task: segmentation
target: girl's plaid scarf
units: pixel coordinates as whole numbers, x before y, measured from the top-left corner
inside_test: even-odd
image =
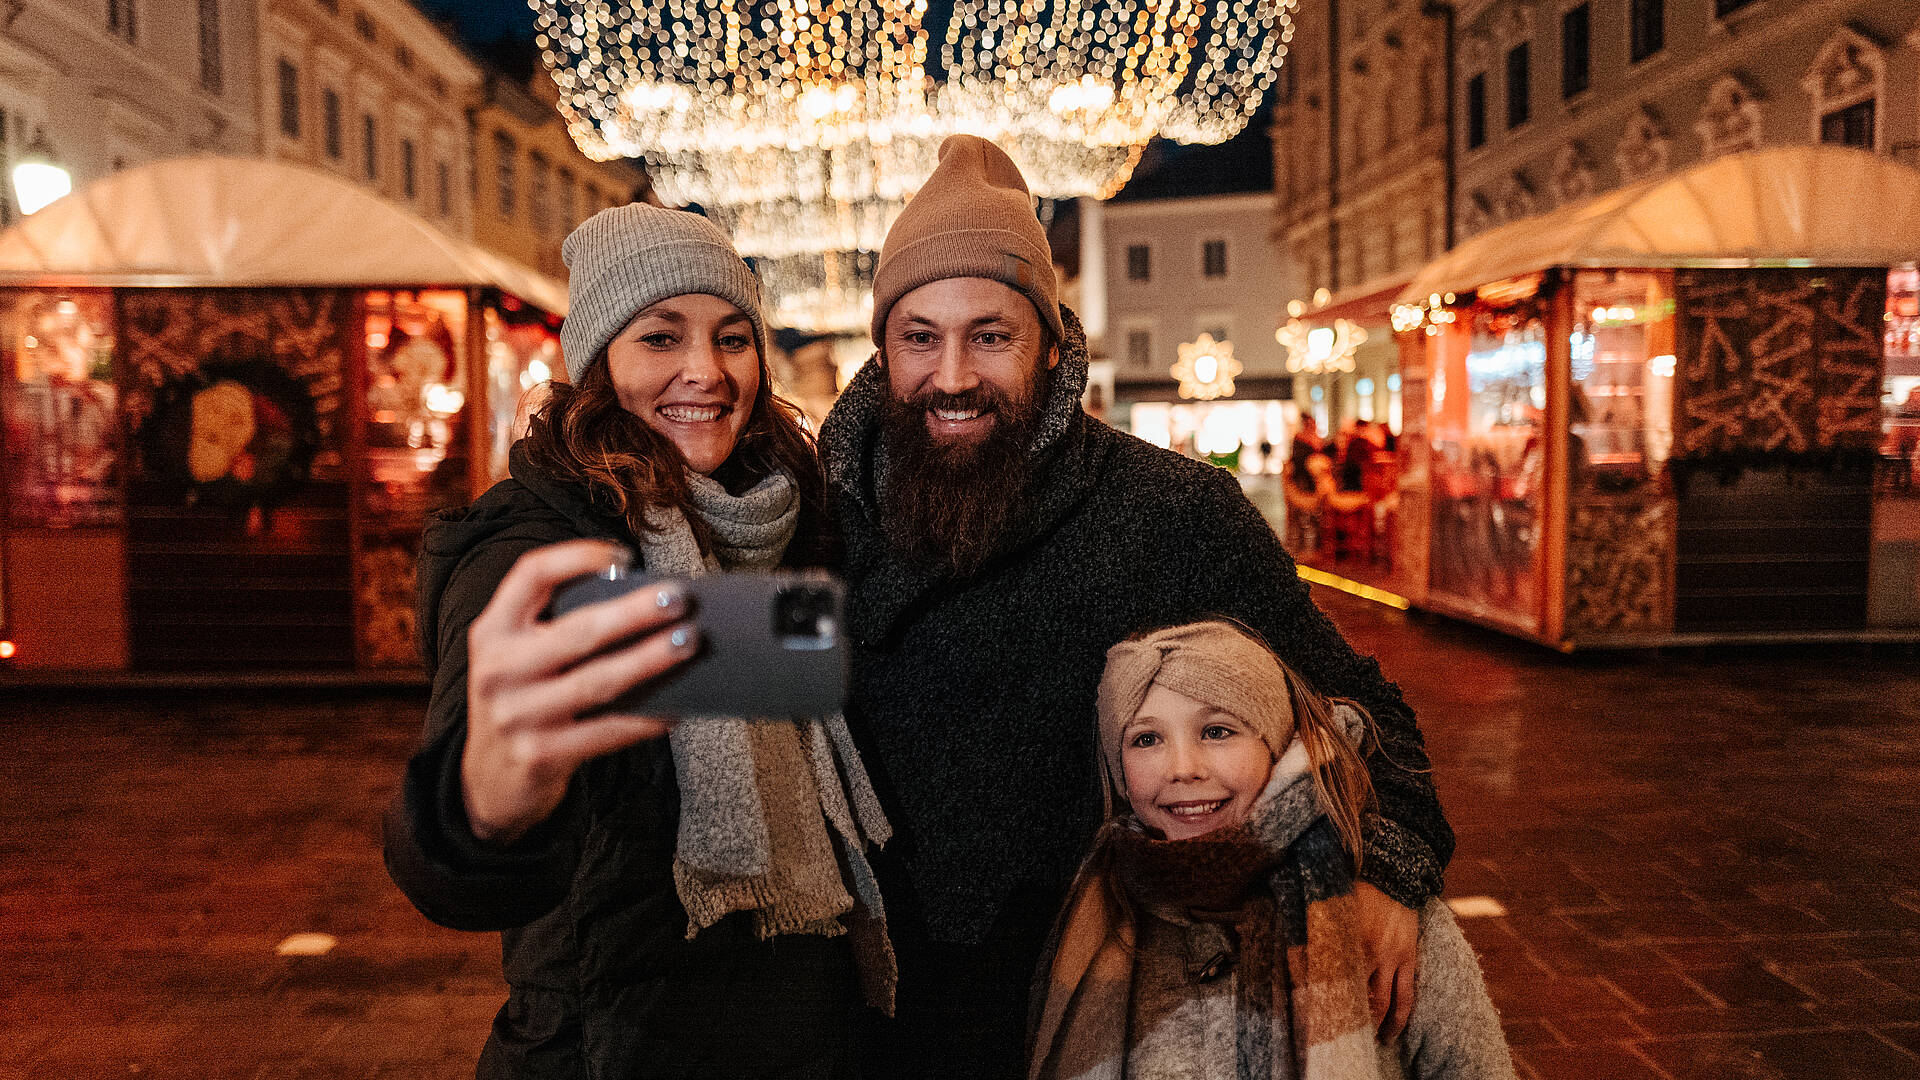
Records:
[[[1303,745],[1296,741],[1275,765],[1274,774],[1247,824],[1183,841],[1155,840],[1129,815],[1104,826],[1077,876],[1042,962],[1034,1007],[1029,1080],[1125,1080],[1138,911],[1156,909],[1188,920],[1221,923],[1238,942],[1235,1075],[1241,1080],[1299,1077],[1303,1080],[1374,1080],[1379,1068],[1354,908],[1352,864],[1335,829],[1317,805]]]

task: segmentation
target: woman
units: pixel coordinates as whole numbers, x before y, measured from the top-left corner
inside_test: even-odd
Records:
[[[773,723],[705,719],[676,728],[642,717],[588,715],[629,688],[664,675],[698,648],[681,591],[662,584],[546,622],[542,616],[557,585],[618,560],[672,576],[816,561],[822,553],[819,477],[811,442],[769,384],[760,290],[752,274],[713,224],[691,214],[632,204],[599,213],[566,239],[571,311],[561,335],[570,385],[556,387],[510,455],[510,476],[470,507],[430,523],[419,570],[422,649],[434,681],[424,748],[411,761],[387,826],[386,859],[392,878],[427,917],[452,928],[501,931],[508,995],[478,1068],[480,1077],[847,1077],[862,986],[870,1003],[890,1008],[893,970],[877,898],[866,883],[865,843],[885,840],[887,827],[840,719]]]

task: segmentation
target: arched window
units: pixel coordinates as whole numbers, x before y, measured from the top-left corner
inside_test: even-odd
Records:
[[[1841,27],[1817,55],[1801,84],[1813,101],[1814,137],[1817,141],[1853,146],[1876,151],[1882,148],[1884,137],[1876,106],[1882,95],[1884,79],[1884,57],[1880,46],[1850,28]]]

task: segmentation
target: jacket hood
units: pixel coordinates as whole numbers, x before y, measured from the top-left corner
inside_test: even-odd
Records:
[[[510,448],[509,479],[497,484],[468,506],[438,511],[429,518],[423,537],[416,582],[417,610],[423,614],[417,625],[418,646],[429,671],[436,669],[438,661],[434,613],[440,609],[441,600],[457,568],[473,551],[508,534],[527,529],[532,521],[545,521],[579,537],[607,539],[625,543],[625,530],[619,518],[596,507],[582,488],[554,478],[532,462],[523,439]]]
[[[827,468],[828,485],[857,503],[871,516],[874,511],[874,469],[883,412],[891,389],[877,349],[847,385],[823,424],[818,445]],[[1061,304],[1064,332],[1058,364],[1050,371],[1050,385],[1030,453],[1036,460],[1048,456],[1067,436],[1074,424],[1085,421],[1081,401],[1088,381],[1089,357],[1086,334],[1075,312]]]

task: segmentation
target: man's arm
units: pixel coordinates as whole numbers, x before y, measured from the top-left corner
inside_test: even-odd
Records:
[[[1378,812],[1367,835],[1361,878],[1415,911],[1441,890],[1443,870],[1454,849],[1454,836],[1439,805],[1421,732],[1398,687],[1384,677],[1377,661],[1356,652],[1313,601],[1293,562],[1260,512],[1247,500],[1230,472],[1214,470],[1204,491],[1197,494],[1186,529],[1188,577],[1196,614],[1217,613],[1240,619],[1263,636],[1277,653],[1325,695],[1355,699],[1371,713],[1378,731],[1378,744],[1367,761],[1378,798]]]

